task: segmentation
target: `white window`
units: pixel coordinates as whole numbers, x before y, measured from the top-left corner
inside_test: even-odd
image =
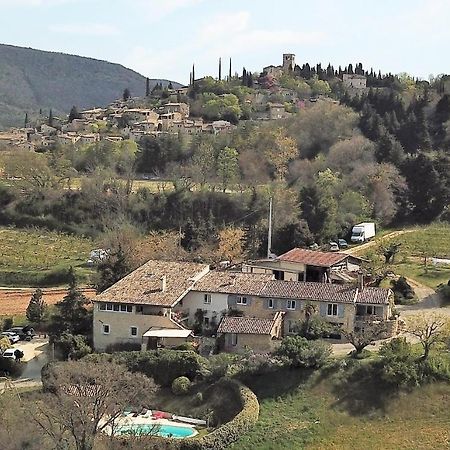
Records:
[[[211,294],[204,294],[204,304],[211,304]]]
[[[118,304],[114,304],[113,307],[113,311],[118,312],[120,309],[120,305]]]
[[[126,309],[127,313],[131,313],[133,309],[132,305],[126,305]]]
[[[136,337],[138,334],[138,327],[134,326],[131,326],[130,329],[130,336],[132,337]]]
[[[336,304],[331,304],[331,303],[327,305],[327,315],[330,316],[337,316],[338,314],[338,305]]]
[[[102,324],[102,328],[103,334],[110,334],[110,325],[106,324]]]
[[[238,338],[237,334],[233,333],[231,335],[231,345],[236,347]]]
[[[274,305],[274,303],[273,299],[268,299],[268,307],[269,309],[273,309]]]
[[[100,303],[98,309],[102,311],[105,311],[106,309],[106,304],[104,303]]]
[[[120,311],[122,312],[126,312],[127,310],[127,305],[123,304],[121,304],[120,307]]]
[[[243,296],[239,296],[237,299],[237,305],[247,305],[247,297]]]
[[[112,311],[113,307],[113,306],[111,303],[107,303],[106,306],[106,310],[111,311]]]
[[[296,308],[296,300],[287,300],[287,309],[291,310],[295,310]]]

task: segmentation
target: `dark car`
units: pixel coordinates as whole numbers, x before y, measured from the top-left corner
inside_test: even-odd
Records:
[[[346,240],[342,239],[339,239],[338,242],[338,244],[341,249],[344,248],[348,248],[348,244]]]
[[[20,340],[31,341],[31,339],[35,336],[34,329],[30,326],[26,326],[22,327],[13,327],[7,330],[7,332],[15,333],[19,336]]]

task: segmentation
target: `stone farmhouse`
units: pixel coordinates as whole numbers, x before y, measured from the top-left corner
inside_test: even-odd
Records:
[[[313,282],[276,280],[274,274],[213,271],[207,265],[183,262],[149,261],[95,298],[93,320],[94,348],[101,351],[118,344],[135,344],[143,349],[175,346],[192,338],[192,329],[199,327],[217,334],[225,350],[238,351],[248,345],[256,351],[269,351],[284,336],[295,333],[298,322],[305,319],[308,314],[316,314],[347,331],[364,327],[375,321],[385,323],[390,336],[397,333],[397,320],[392,317],[393,293],[387,289]]]
[[[357,277],[363,260],[355,256],[339,252],[324,252],[298,248],[295,248],[273,259],[264,259],[255,261],[251,261],[244,263],[242,268],[243,272],[252,273],[256,273],[273,274],[275,278],[280,280],[322,282],[341,283],[356,282]]]

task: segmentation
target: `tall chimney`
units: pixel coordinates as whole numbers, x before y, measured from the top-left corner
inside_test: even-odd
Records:
[[[165,292],[166,288],[166,276],[164,276],[166,275],[162,276],[160,280],[161,282],[161,288],[160,288],[162,292]]]
[[[362,271],[358,271],[358,288],[361,292],[364,288],[364,273]]]

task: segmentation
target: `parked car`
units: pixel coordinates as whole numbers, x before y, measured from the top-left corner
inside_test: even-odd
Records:
[[[12,359],[16,360],[15,353],[14,353],[17,349],[15,348],[13,348],[5,350],[1,356],[3,357],[1,358]]]
[[[329,250],[332,251],[339,251],[339,247],[338,243],[334,242],[330,242],[329,245]]]
[[[0,335],[1,336],[7,337],[9,339],[11,344],[13,344],[21,340],[18,334],[11,332],[2,332]]]
[[[20,340],[31,341],[31,339],[35,336],[34,329],[30,326],[25,326],[23,327],[14,327],[7,330],[6,331],[11,333],[16,334],[19,336]]]
[[[344,248],[348,248],[348,244],[346,240],[342,239],[338,239],[338,242],[339,248],[343,249]]]

